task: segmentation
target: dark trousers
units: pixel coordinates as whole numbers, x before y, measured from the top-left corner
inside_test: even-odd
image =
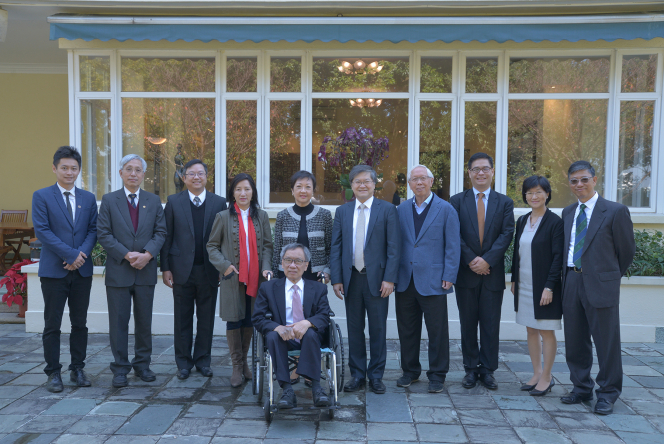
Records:
[[[305,378],[316,381],[320,380],[321,370],[321,352],[320,347],[321,339],[319,334],[314,329],[309,328],[299,343],[293,340],[283,341],[276,331],[270,331],[265,338],[267,346],[274,363],[276,378],[279,382],[290,382],[290,376],[288,364],[288,351],[293,350],[301,350],[299,359],[297,365],[297,373]]]
[[[387,357],[386,346],[386,324],[389,306],[389,298],[376,297],[371,295],[366,274],[362,274],[353,268],[349,286],[345,295],[345,302],[349,349],[349,366],[352,377],[360,379],[379,379],[383,377]],[[370,342],[370,360],[368,369],[365,336],[365,314],[368,319]]]
[[[211,352],[217,295],[217,288],[212,286],[207,278],[204,265],[198,266],[194,265],[188,281],[184,285],[174,284],[173,288],[174,306],[174,347],[176,363],[179,369],[191,370],[194,365],[199,368],[211,366]],[[192,353],[194,308],[197,316],[196,337]]]
[[[461,342],[464,368],[466,372],[473,371],[477,373],[493,373],[498,367],[499,338],[502,300],[503,302],[503,291],[491,291],[481,284],[473,288],[463,288],[455,287],[456,299],[459,312],[461,335]],[[478,323],[480,334],[480,344],[478,347]]]
[[[444,382],[449,369],[449,343],[447,294],[440,295],[422,296],[417,292],[412,276],[410,283],[405,292],[397,292],[395,303],[397,324],[401,350],[401,367],[404,374],[414,379],[419,378],[422,369],[419,358],[422,324],[423,315],[429,338],[429,370],[426,375],[430,381]]]
[[[614,403],[621,394],[623,378],[621,351],[619,305],[603,308],[596,308],[589,303],[581,274],[572,271],[567,273],[563,295],[563,309],[566,355],[566,359],[570,372],[570,378],[574,385],[573,392],[583,394],[591,394],[596,382],[591,377],[591,370],[593,359],[591,336],[596,348],[599,371],[597,375],[597,383],[599,387],[596,392],[598,398],[604,398]]]
[[[62,367],[60,363],[60,346],[61,326],[65,304],[68,304],[71,327],[71,332],[69,341],[71,360],[69,370],[80,369],[84,368],[85,363],[88,335],[88,330],[86,325],[92,281],[92,277],[82,277],[78,270],[70,271],[64,278],[40,278],[44,304],[44,318],[45,324],[42,339],[46,364],[44,371],[47,375],[56,372],[60,372]]]
[[[109,316],[109,332],[111,349],[115,360],[109,365],[114,374],[127,374],[131,369],[140,370],[147,369],[151,363],[152,341],[151,327],[154,293],[155,285],[134,285],[129,287],[106,287]],[[133,303],[135,350],[135,355],[130,364],[128,358],[128,329]]]

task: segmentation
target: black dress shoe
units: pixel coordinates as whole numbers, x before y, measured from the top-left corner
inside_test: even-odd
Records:
[[[53,372],[48,377],[48,381],[46,387],[47,391],[55,393],[62,392],[64,388],[60,372]]]
[[[363,379],[356,378],[352,378],[345,384],[344,388],[344,392],[354,392],[359,390],[365,386],[365,380]]]
[[[546,389],[542,390],[533,389],[528,393],[532,396],[543,396],[548,392],[550,392],[552,388],[555,384],[555,380],[552,378],[550,383],[549,385]]]
[[[418,378],[413,378],[409,376],[404,374],[397,380],[396,385],[399,387],[408,387],[413,383],[418,381]]]
[[[384,394],[386,391],[386,387],[385,385],[380,378],[376,378],[378,379],[371,379],[369,383],[369,386],[374,393],[379,394]]]
[[[528,391],[533,390],[536,386],[536,384],[531,385],[529,384],[525,384],[520,387],[521,392],[522,391]]]
[[[582,402],[589,401],[593,399],[593,393],[586,394],[582,394],[573,392],[569,394],[560,398],[561,402],[567,404],[578,404]]]
[[[152,382],[156,380],[156,375],[153,371],[148,368],[146,368],[141,370],[135,369],[134,368],[134,372],[139,378],[145,382]]]
[[[91,386],[91,383],[82,369],[75,369],[70,372],[70,381],[74,383],[79,387],[87,387]]]
[[[315,407],[329,407],[331,404],[330,398],[328,396],[322,388],[318,387],[317,389],[312,389],[312,392],[314,404]]]
[[[126,387],[128,384],[127,378],[126,374],[115,374],[112,380],[112,386],[118,388],[122,387]]]
[[[494,377],[493,374],[487,373],[483,373],[485,374],[480,374],[479,379],[480,382],[488,389],[492,390],[496,390],[498,387]]]
[[[212,377],[213,375],[213,373],[210,367],[202,367],[198,368],[197,366],[197,371],[202,375],[206,377]]]
[[[613,405],[615,405],[606,399],[602,398],[598,398],[598,399],[594,408],[594,413],[603,415],[607,415],[612,413],[613,411]]]
[[[187,379],[188,378],[190,374],[190,370],[188,369],[179,369],[177,373],[177,378],[181,380]]]
[[[291,389],[283,392],[281,397],[277,404],[278,409],[291,409],[297,407],[297,402],[296,397],[294,391]]]
[[[470,371],[469,373],[468,371],[462,381],[462,386],[465,388],[470,389],[475,387],[477,383],[478,378],[478,374],[474,371]]]
[[[438,381],[429,381],[428,388],[428,392],[431,393],[439,393],[443,391],[444,389],[444,382]]]

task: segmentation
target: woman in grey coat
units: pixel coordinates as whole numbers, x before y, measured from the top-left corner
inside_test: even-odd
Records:
[[[220,316],[227,324],[227,339],[232,362],[233,370],[230,382],[233,387],[241,386],[243,379],[252,379],[252,372],[247,360],[247,356],[253,333],[251,318],[255,299],[260,283],[266,279],[271,267],[272,253],[272,238],[268,215],[265,211],[259,209],[256,185],[252,177],[244,172],[234,177],[227,194],[228,209],[218,213],[215,219],[207,246],[210,261],[222,275],[220,283]]]

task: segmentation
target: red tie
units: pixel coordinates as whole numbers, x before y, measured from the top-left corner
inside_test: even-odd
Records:
[[[305,319],[304,317],[303,310],[302,301],[299,292],[299,288],[297,285],[293,285],[292,288],[293,292],[292,301],[292,310],[293,324],[294,324]],[[294,340],[297,342],[300,342],[299,338]]]

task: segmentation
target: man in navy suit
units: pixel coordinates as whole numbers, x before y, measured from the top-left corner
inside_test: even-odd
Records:
[[[388,297],[393,292],[399,269],[400,241],[399,219],[395,206],[389,202],[373,198],[378,175],[369,165],[358,165],[351,170],[348,176],[356,199],[337,208],[334,219],[331,248],[331,277],[335,294],[340,299],[345,299],[349,347],[349,364],[351,376],[343,391],[352,392],[364,387],[366,376],[373,392],[379,394],[385,393],[386,388],[382,380],[386,362],[386,325],[389,303]],[[365,313],[368,318],[370,339],[370,362],[367,368],[365,334]]]
[[[493,390],[498,388],[493,374],[498,365],[499,338],[501,311],[505,281],[504,256],[512,240],[515,228],[513,200],[491,188],[494,171],[492,158],[487,153],[475,153],[470,158],[468,164],[468,172],[473,188],[452,196],[450,203],[458,213],[460,222],[460,230],[461,260],[455,289],[460,321],[463,362],[466,374],[462,382],[464,388],[474,388],[478,380],[486,387]],[[478,323],[480,332],[480,347],[478,347],[477,337]]]
[[[279,409],[290,409],[297,406],[297,401],[291,385],[288,364],[288,350],[301,350],[298,362],[298,373],[312,381],[312,398],[316,407],[326,407],[330,405],[330,399],[320,385],[321,365],[321,338],[329,323],[329,305],[327,297],[327,286],[316,281],[301,279],[309,264],[311,257],[309,249],[298,242],[283,246],[281,253],[281,261],[286,277],[265,282],[260,287],[256,299],[252,321],[255,328],[265,336],[265,341],[275,365],[276,378],[282,388],[283,392],[278,404]],[[269,310],[273,315],[273,319],[267,319],[266,314]]]
[[[42,244],[38,274],[40,278],[44,303],[44,317],[45,325],[42,338],[46,365],[44,371],[48,376],[47,390],[60,393],[63,389],[60,359],[60,330],[65,304],[68,304],[71,324],[70,345],[71,362],[69,366],[71,381],[81,388],[92,385],[83,370],[85,364],[88,330],[86,325],[93,271],[91,254],[97,238],[97,208],[95,196],[91,193],[74,187],[81,168],[81,156],[74,147],[62,146],[54,154],[52,169],[57,179],[56,185],[38,190],[33,194],[32,215],[35,234]]]
[[[408,183],[415,196],[401,204],[398,208],[401,232],[401,252],[396,299],[396,317],[401,349],[401,364],[403,375],[397,380],[397,386],[406,387],[419,379],[421,368],[419,357],[423,315],[429,338],[429,349],[428,392],[433,393],[442,392],[449,366],[449,343],[447,297],[456,281],[460,258],[460,234],[458,214],[451,205],[430,191],[434,180],[432,172],[425,166],[417,165],[408,174]]]

